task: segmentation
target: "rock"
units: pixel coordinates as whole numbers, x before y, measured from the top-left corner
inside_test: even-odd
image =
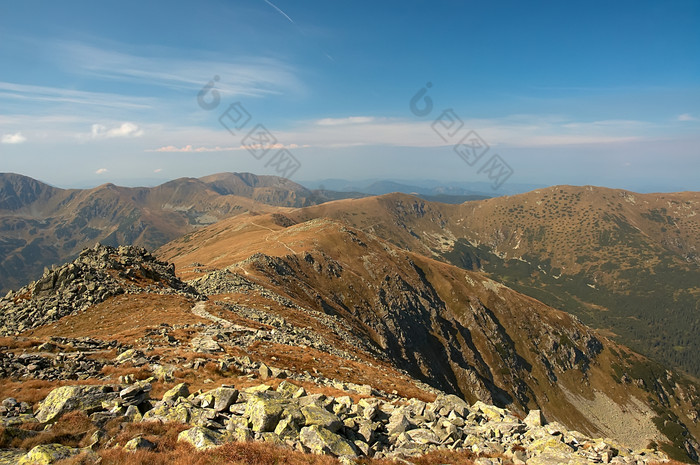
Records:
[[[56,421],[62,415],[74,410],[80,410],[89,415],[102,409],[102,402],[109,401],[114,399],[119,395],[108,386],[65,386],[54,389],[40,404],[36,415],[36,419],[42,423],[48,423]]]
[[[472,407],[473,410],[480,412],[485,416],[491,421],[498,421],[502,419],[506,414],[505,410],[492,405],[488,405],[478,400]]]
[[[142,420],[143,416],[137,407],[133,405],[129,405],[131,406],[128,406],[124,414],[125,419],[132,422],[138,422]]]
[[[181,432],[178,436],[178,442],[187,442],[199,450],[203,450],[215,447],[221,445],[224,441],[224,435],[201,426],[195,426],[195,427]]]
[[[544,417],[541,412],[538,408],[537,410],[531,410],[528,414],[524,420],[524,422],[529,428],[540,427],[546,425],[546,421]]]
[[[412,441],[418,444],[440,444],[441,441],[437,434],[431,430],[426,428],[416,429],[405,433],[410,439]]]
[[[541,455],[568,455],[574,452],[574,451],[571,447],[564,443],[557,437],[552,437],[550,436],[537,440],[526,446],[529,453],[534,456]]]
[[[269,367],[266,364],[262,363],[261,364],[258,371],[261,379],[266,380],[272,377],[272,372]]]
[[[128,387],[124,389],[119,392],[119,396],[123,401],[124,405],[130,406],[131,405],[138,405],[140,404],[149,398],[149,393],[151,389],[151,385],[148,383],[143,384],[136,384]]]
[[[154,450],[157,445],[148,440],[144,438],[139,436],[130,440],[124,445],[124,449],[130,451],[134,451],[143,449],[148,450]]]
[[[46,444],[36,446],[32,449],[18,461],[18,465],[47,465],[52,464],[60,460],[67,459],[80,453],[80,449],[70,447],[59,444]]]
[[[214,398],[213,406],[214,410],[218,412],[222,412],[228,410],[230,406],[236,402],[238,398],[239,392],[235,388],[227,387],[219,387],[206,393]]]
[[[443,408],[454,412],[463,418],[467,416],[470,410],[470,406],[467,402],[455,395],[439,395],[433,403],[435,407],[435,411],[439,411]]]
[[[394,412],[391,416],[388,423],[387,428],[387,433],[391,436],[397,435],[406,431],[412,426],[408,418],[402,413],[398,413]]]
[[[340,456],[355,456],[357,455],[353,446],[348,440],[339,435],[317,425],[313,425],[302,428],[299,435],[300,440],[304,446],[308,448],[314,453],[318,454],[327,453],[337,457]]]
[[[189,390],[189,385],[186,383],[180,383],[175,386],[169,390],[163,395],[162,402],[173,404],[178,398],[183,397],[187,397],[190,395]]]
[[[252,431],[257,432],[273,432],[284,410],[284,403],[277,399],[268,399],[260,397],[254,397],[248,401],[246,408],[245,416],[249,418]]]
[[[192,417],[190,407],[184,404],[178,404],[174,406],[171,406],[166,403],[160,402],[154,406],[154,408],[146,412],[143,416],[142,421],[144,422],[158,420],[165,422],[172,422],[185,423],[189,422]]]
[[[303,387],[297,386],[287,381],[282,381],[279,385],[276,391],[283,394],[288,397],[293,398],[298,398],[306,395],[306,392]]]
[[[115,360],[116,363],[121,364],[128,362],[133,361],[133,359],[140,359],[145,357],[143,352],[139,350],[131,348],[125,351],[118,355]]]
[[[192,348],[197,352],[208,353],[212,353],[223,352],[222,348],[218,342],[214,340],[212,336],[207,334],[203,334],[202,336],[193,338],[191,344]]]
[[[339,417],[325,409],[314,405],[309,405],[301,408],[301,412],[305,419],[305,424],[308,426],[317,425],[334,433],[338,431],[343,425],[343,424]]]

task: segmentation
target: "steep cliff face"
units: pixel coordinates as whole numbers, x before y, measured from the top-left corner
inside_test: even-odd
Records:
[[[672,442],[693,452],[693,416],[700,406],[695,386],[675,375],[660,390],[655,380],[635,381],[650,362],[590,330],[573,317],[508,288],[480,274],[464,270],[401,249],[382,240],[334,221],[316,219],[306,222],[280,221],[279,215],[233,218],[189,236],[187,247],[175,241],[162,249],[159,255],[175,262],[185,275],[195,276],[192,262],[204,262],[214,268],[228,267],[289,298],[297,304],[343,318],[364,338],[370,339],[394,364],[427,383],[462,396],[471,401],[482,400],[523,412],[540,407],[549,417],[590,434],[603,433],[643,447],[652,442]],[[619,420],[604,422],[592,421],[595,415],[615,417]],[[682,433],[671,439],[670,422]]]

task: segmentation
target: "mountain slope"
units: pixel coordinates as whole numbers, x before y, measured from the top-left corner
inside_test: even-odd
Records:
[[[271,211],[281,207],[303,206],[323,202],[323,197],[283,178],[233,173],[223,173],[199,179],[185,178],[174,180],[153,188],[128,188],[107,184],[88,190],[65,190],[52,187],[30,178],[14,174],[0,174],[0,291],[18,287],[39,276],[44,267],[75,257],[83,247],[92,245],[97,241],[110,245],[133,244],[154,248],[203,225],[207,225],[226,217],[250,210]]]
[[[559,186],[519,195],[451,205],[432,203],[406,195],[395,194],[374,198],[342,201],[301,209],[289,214],[296,222],[319,217],[335,218],[383,238],[401,247],[469,269],[485,270],[494,278],[542,301],[576,315],[588,324],[611,331],[624,343],[661,361],[700,376],[700,342],[698,338],[700,303],[700,193],[654,194],[637,194],[626,191],[592,187]]]
[[[396,366],[425,382],[468,399],[492,402],[521,412],[540,407],[546,416],[590,434],[603,434],[643,446],[653,441],[671,443],[669,450],[687,449],[689,454],[696,454],[697,420],[700,401],[698,386],[586,328],[576,319],[482,276],[396,247],[375,236],[369,235],[338,222],[320,218],[297,222],[290,215],[274,214],[257,216],[242,215],[222,221],[160,248],[159,257],[174,262],[182,277],[193,278],[203,274],[199,266],[191,263],[206,263],[209,269],[225,268],[279,294],[299,305],[342,318],[354,328],[354,332],[369,340]]]

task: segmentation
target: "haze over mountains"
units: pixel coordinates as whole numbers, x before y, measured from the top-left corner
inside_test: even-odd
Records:
[[[344,323],[350,337],[322,333],[324,337],[356,341],[344,349],[386,364],[440,390],[509,408],[522,414],[541,408],[547,418],[595,436],[610,436],[638,448],[657,443],[676,456],[698,460],[700,386],[682,371],[699,375],[698,338],[700,239],[700,193],[644,194],[597,187],[555,186],[517,195],[449,204],[397,193],[367,197],[324,190],[313,191],[281,178],[225,173],[196,179],[184,178],[153,188],[125,188],[107,184],[87,191],[58,189],[19,175],[3,175],[0,187],[0,236],[3,285],[17,290],[45,265],[66,261],[97,241],[112,245],[131,243],[156,248],[159,259],[174,263],[178,276],[231,313],[219,313],[237,322],[250,317],[250,308],[286,318],[305,328],[304,312],[322,313]],[[97,308],[85,301],[77,314],[59,303],[90,284],[87,278],[70,288],[71,264],[54,272],[46,271],[40,281],[6,298],[3,319],[7,334],[35,327],[40,313],[42,325],[35,334],[49,334],[54,320],[63,315],[85,329],[74,336],[96,336],[81,318]],[[115,279],[163,281],[137,269],[134,275],[118,266],[110,275]],[[109,306],[114,298],[128,306],[128,296],[120,297],[117,284],[114,293],[99,297]],[[19,299],[34,302],[23,312],[10,311]],[[255,302],[247,288],[278,304]],[[59,294],[35,302],[48,289]],[[286,361],[289,366],[299,362],[300,353]],[[102,258],[111,252],[94,250]]]

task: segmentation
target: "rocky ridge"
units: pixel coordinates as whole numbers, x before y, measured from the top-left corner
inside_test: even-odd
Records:
[[[0,335],[17,334],[22,331],[38,327],[67,315],[76,313],[116,295],[132,293],[182,294],[195,297],[198,292],[175,276],[175,270],[173,265],[158,260],[144,248],[132,246],[111,247],[98,244],[92,248],[84,249],[76,260],[62,266],[44,270],[43,277],[16,291],[10,291],[4,298],[0,299]]]

